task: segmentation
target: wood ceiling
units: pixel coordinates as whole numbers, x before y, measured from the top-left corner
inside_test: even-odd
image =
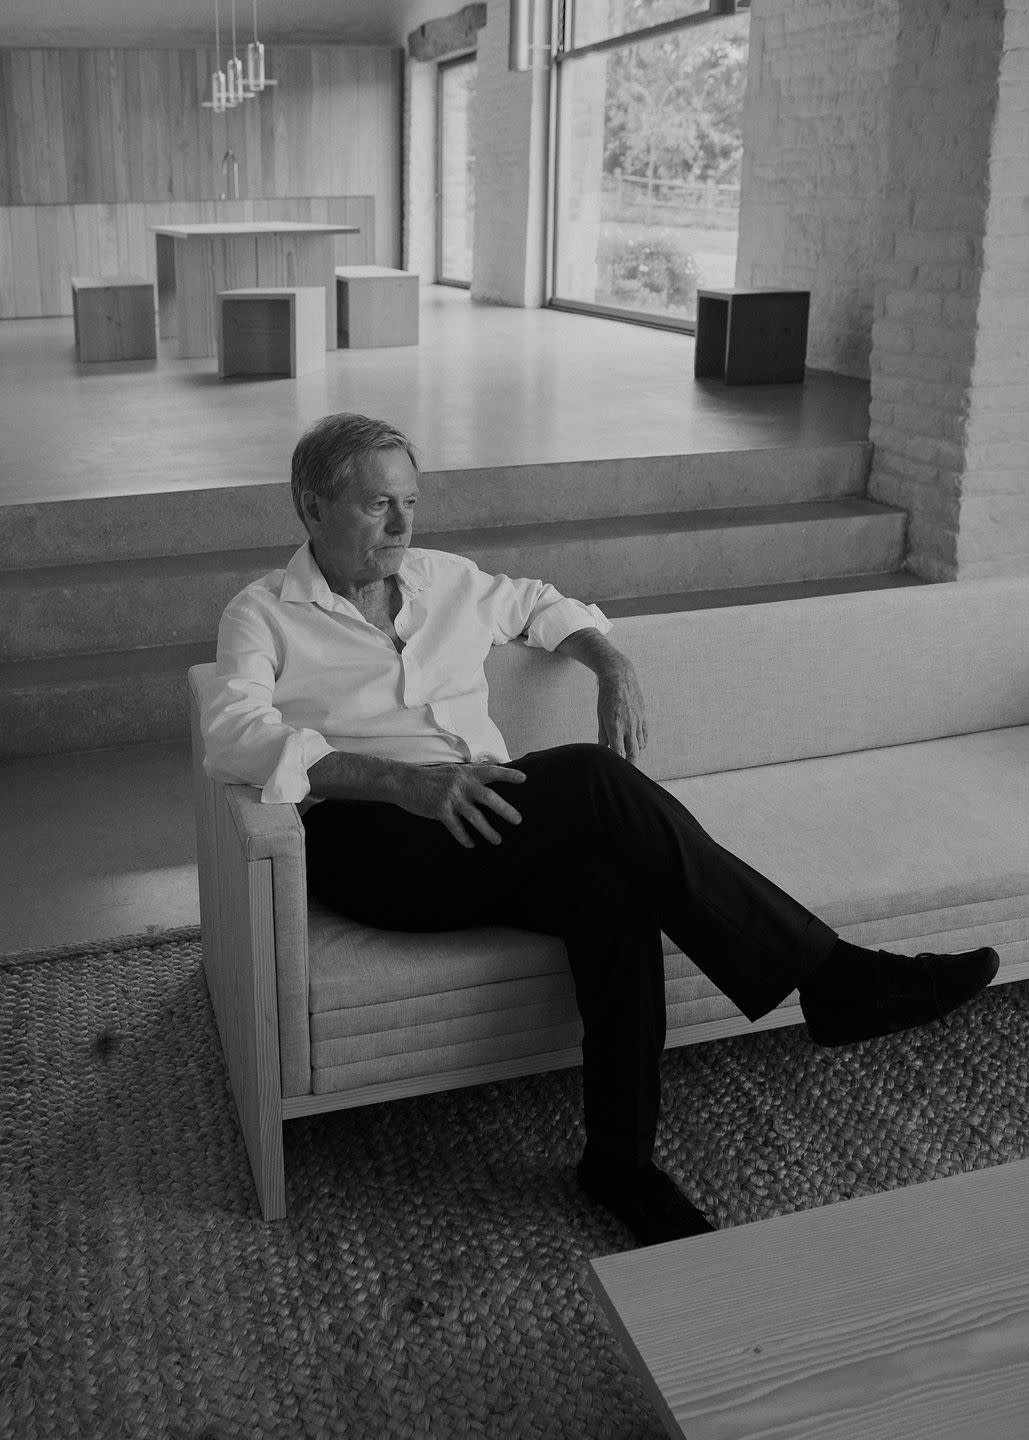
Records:
[[[149,46],[206,44],[214,39],[214,0],[67,0],[2,0],[0,7],[0,46]],[[428,0],[258,0],[259,35],[265,41],[302,43],[319,42],[402,45],[409,30],[434,9],[446,13],[445,0],[437,8]],[[253,0],[236,0],[237,37],[244,42],[252,32]],[[228,34],[231,0],[219,0],[223,42]]]

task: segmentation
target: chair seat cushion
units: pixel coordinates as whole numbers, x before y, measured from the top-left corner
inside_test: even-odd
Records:
[[[1008,963],[1029,957],[1029,824],[1029,726],[701,776],[666,784],[719,842],[745,859],[854,942],[900,949],[961,949],[993,943]],[[316,1092],[443,1068],[576,1044],[580,1033],[563,944],[556,939],[500,926],[432,934],[378,931],[341,917],[312,902],[309,911],[311,1040]],[[669,1027],[735,1014],[735,1007],[667,941],[666,976]]]

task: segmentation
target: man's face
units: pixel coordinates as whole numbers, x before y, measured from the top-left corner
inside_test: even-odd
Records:
[[[306,491],[304,503],[315,558],[334,589],[369,585],[397,572],[412,536],[414,507],[418,494],[417,473],[404,449],[374,450],[358,468],[349,485],[335,501],[325,501]]]

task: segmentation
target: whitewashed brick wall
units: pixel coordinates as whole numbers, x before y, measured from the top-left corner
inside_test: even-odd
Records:
[[[928,580],[1006,569],[1013,553],[1025,552],[1025,531],[1019,537],[1014,512],[1025,503],[1025,387],[1018,405],[1018,350],[1026,365],[1027,177],[1015,173],[1029,151],[1013,154],[1025,124],[1025,92],[1016,83],[1025,73],[1025,42],[1014,44],[1026,21],[1025,0],[902,0],[890,122],[891,148],[875,277],[870,436],[875,446],[870,487],[872,496],[909,510],[908,567]],[[997,87],[1003,69],[1009,78]]]
[[[736,284],[777,285],[811,290],[808,359],[812,366],[861,377],[869,375],[875,254],[889,150],[889,97],[901,0],[753,0],[747,88],[743,125],[744,150]]]
[[[989,172],[989,191],[976,322],[976,349],[972,370],[957,555],[959,576],[984,575],[1029,567],[1029,0],[1009,0],[1006,11]]]
[[[509,36],[509,0],[488,0],[487,24],[479,34],[477,91],[471,114],[476,136],[476,197],[472,299],[508,305],[538,307],[544,302],[544,244],[547,146],[546,121],[547,76],[543,68],[528,72],[511,72],[508,68]],[[537,44],[549,38],[548,6],[540,0],[536,7]]]
[[[546,110],[548,79],[544,69],[522,73],[508,71],[509,0],[488,0],[486,26],[477,33],[478,78],[471,118],[476,147],[476,189],[471,298],[485,302],[534,307],[543,305],[547,141]],[[420,271],[424,284],[436,278],[437,268],[435,228],[435,63],[408,61],[405,100],[405,265]],[[425,0],[424,4],[409,6],[404,23],[410,28],[460,8],[459,0]],[[541,0],[536,5],[537,44],[549,40],[549,6]]]
[[[436,158],[436,64],[407,60],[404,101],[403,195],[403,267],[418,274],[422,285],[434,283],[437,273],[435,202]]]
[[[440,214],[437,273],[451,280],[471,280],[471,241],[474,234],[474,192],[469,196],[468,174],[469,140],[475,144],[465,111],[465,92],[460,79],[476,72],[474,64],[471,68],[450,70],[451,83],[437,93],[438,118],[437,135],[446,135],[439,161],[440,194],[437,198]]]

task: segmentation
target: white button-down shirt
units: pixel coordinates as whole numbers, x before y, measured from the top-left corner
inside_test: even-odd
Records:
[[[217,779],[259,785],[265,802],[299,802],[309,795],[308,769],[328,753],[345,751],[414,763],[496,762],[510,759],[502,735],[487,714],[488,691],[482,665],[491,647],[525,634],[529,645],[553,650],[570,634],[589,627],[605,635],[612,626],[597,606],[566,598],[546,582],[485,574],[465,557],[432,550],[408,549],[396,577],[403,602],[394,622],[402,651],[348,601],[332,593],[306,542],[285,567],[250,584],[228,604],[219,626],[216,674],[205,692],[202,716],[207,773]]]

